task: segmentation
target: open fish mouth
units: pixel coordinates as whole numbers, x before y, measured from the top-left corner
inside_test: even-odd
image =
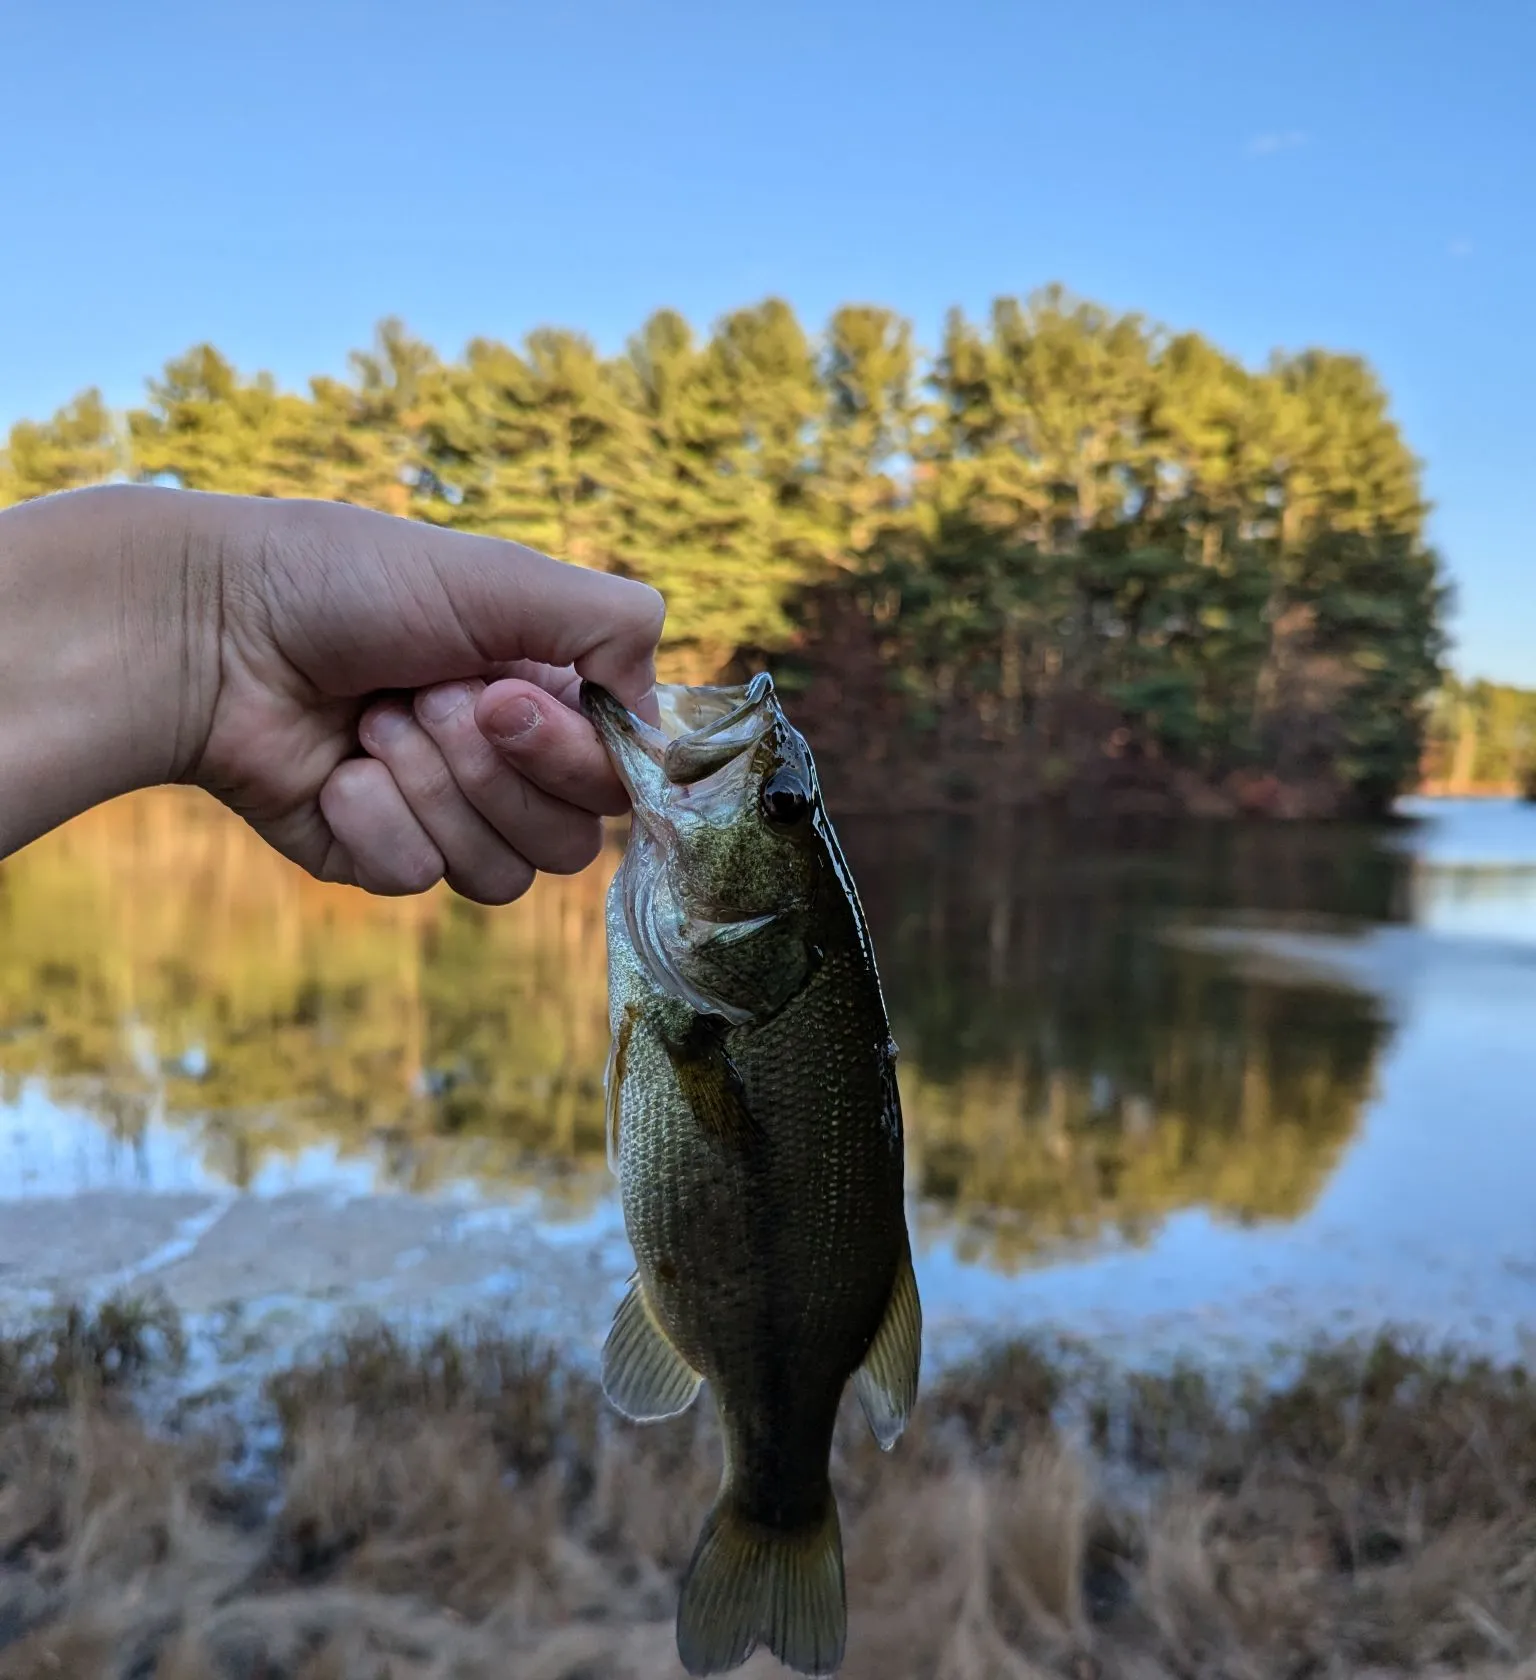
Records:
[[[758,713],[774,695],[773,680],[767,672],[761,672],[745,684],[724,686],[657,685],[656,696],[662,720],[662,730],[669,742],[730,731]]]
[[[604,688],[584,681],[580,693],[581,709],[595,727],[635,805],[657,804],[668,788],[690,788],[740,759],[774,729],[780,716],[771,675],[763,671],[743,685],[719,686],[658,685],[656,691],[660,728],[631,713]]]

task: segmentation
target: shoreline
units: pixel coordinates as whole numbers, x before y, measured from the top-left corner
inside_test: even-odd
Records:
[[[553,1202],[532,1187],[504,1193],[460,1183],[433,1195],[362,1183],[359,1161],[352,1188],[274,1186],[256,1194],[193,1184],[165,1190],[97,1188],[0,1202],[0,1329],[67,1299],[93,1306],[125,1290],[155,1292],[178,1312],[204,1386],[238,1390],[309,1354],[351,1320],[376,1314],[426,1334],[469,1317],[493,1317],[507,1333],[536,1335],[571,1367],[591,1371],[632,1264],[620,1212],[605,1180]],[[1431,1339],[1457,1333],[1467,1350],[1492,1359],[1533,1358],[1525,1252],[1462,1255],[1417,1264],[1389,1237],[1379,1264],[1344,1230],[1246,1229],[1194,1207],[1169,1216],[1155,1241],[1107,1230],[1057,1241],[1002,1262],[1012,1228],[914,1200],[909,1209],[925,1312],[925,1362],[931,1371],[948,1371],[1022,1335],[1056,1335],[1093,1344],[1128,1368],[1155,1372],[1181,1362],[1230,1371],[1252,1364],[1273,1348],[1301,1349],[1323,1334],[1370,1336],[1406,1322]],[[1325,1305],[1315,1299],[1312,1280],[1325,1273],[1333,1278]]]

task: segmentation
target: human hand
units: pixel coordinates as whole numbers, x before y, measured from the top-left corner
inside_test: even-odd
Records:
[[[600,845],[600,816],[625,809],[624,793],[574,699],[581,676],[593,678],[634,705],[648,706],[664,604],[646,585],[560,563],[511,543],[450,532],[341,504],[216,496],[138,487],[114,487],[51,499],[53,546],[111,552],[107,534],[117,532],[117,588],[95,596],[113,602],[124,666],[122,712],[133,728],[115,746],[120,782],[195,781],[240,813],[276,848],[322,879],[352,882],[376,893],[421,892],[440,879],[479,902],[506,903],[526,890],[536,871],[575,872],[593,859]],[[32,515],[35,537],[45,502],[3,516]]]

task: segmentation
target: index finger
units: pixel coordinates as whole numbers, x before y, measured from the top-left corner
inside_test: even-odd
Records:
[[[598,736],[589,721],[549,687],[523,677],[510,677],[488,684],[479,696],[474,711],[475,724],[504,760],[530,782],[558,800],[597,815],[619,815],[629,809],[629,799]],[[572,685],[581,680],[571,674]]]

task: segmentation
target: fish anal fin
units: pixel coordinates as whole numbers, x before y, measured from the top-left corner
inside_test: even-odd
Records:
[[[842,1663],[846,1642],[846,1601],[840,1529],[835,1502],[829,1488],[821,1518],[802,1530],[768,1528],[742,1516],[727,1487],[709,1514],[681,1588],[677,1618],[677,1649],[684,1667],[693,1677],[720,1674],[741,1666],[762,1642],[792,1671],[807,1676],[831,1676]]]
[[[854,1387],[868,1423],[882,1450],[890,1451],[903,1432],[916,1401],[921,1357],[921,1308],[909,1247],[904,1250],[882,1322],[854,1379]]]
[[[602,1384],[605,1394],[618,1411],[635,1422],[657,1421],[686,1411],[697,1395],[703,1379],[673,1346],[650,1309],[639,1276],[634,1277],[616,1313],[602,1352]]]

